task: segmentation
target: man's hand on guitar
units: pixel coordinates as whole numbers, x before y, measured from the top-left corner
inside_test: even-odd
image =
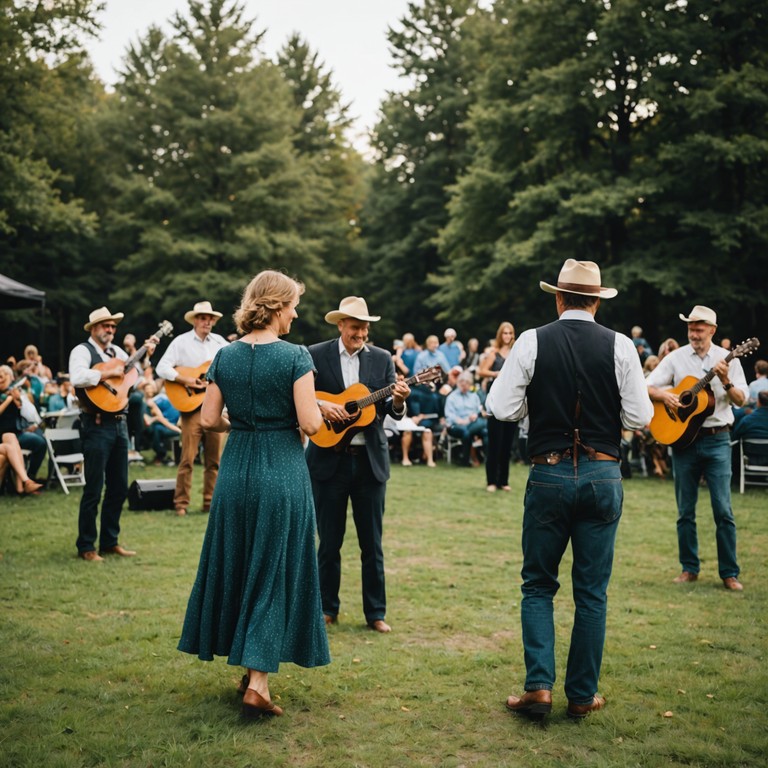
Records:
[[[392,390],[394,406],[398,411],[402,409],[404,402],[408,397],[410,395],[411,391],[403,376],[399,376],[398,380],[395,383]]]
[[[151,356],[156,348],[160,341],[159,337],[153,334],[150,338],[144,341],[144,345],[147,350],[147,356]]]
[[[680,402],[678,394],[669,389],[664,389],[658,395],[658,401],[662,402],[668,409],[676,409],[680,407]]]
[[[350,415],[344,406],[331,402],[322,400],[318,400],[317,403],[324,421],[339,423],[346,421],[350,419]]]
[[[125,370],[124,361],[118,358],[114,358],[104,367],[100,369],[101,381],[114,378],[123,378],[125,374]]]

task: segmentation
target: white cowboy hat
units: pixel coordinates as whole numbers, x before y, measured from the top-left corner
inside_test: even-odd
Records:
[[[616,296],[618,292],[615,288],[601,287],[600,269],[596,263],[589,261],[578,261],[574,259],[567,259],[560,272],[556,287],[545,282],[540,282],[540,288],[549,293],[566,292],[608,299]]]
[[[380,316],[375,316],[369,315],[366,301],[363,297],[350,296],[342,299],[338,310],[329,312],[325,316],[325,321],[334,325],[344,318],[353,318],[363,321],[374,322],[380,320]]]
[[[84,330],[89,331],[94,326],[102,322],[111,320],[117,323],[124,318],[124,313],[118,313],[112,314],[105,305],[102,307],[91,312],[89,316],[89,321],[84,326]]]
[[[710,325],[717,326],[717,316],[714,310],[708,307],[701,305],[695,305],[688,318],[681,313],[679,314],[679,318],[686,323],[697,322],[703,322]]]
[[[222,313],[213,310],[210,301],[202,301],[204,302],[199,302],[194,305],[193,309],[185,313],[184,318],[188,323],[193,324],[195,316],[202,314],[210,315],[218,319],[222,317]]]

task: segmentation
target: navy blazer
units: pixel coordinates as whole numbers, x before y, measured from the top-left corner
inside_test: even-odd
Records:
[[[390,465],[388,443],[383,426],[384,415],[388,414],[398,421],[404,415],[393,413],[393,398],[389,397],[376,404],[377,415],[373,422],[363,429],[368,457],[374,475],[379,482],[385,482],[390,477]],[[340,394],[345,390],[339,352],[339,337],[313,345],[308,348],[316,369],[315,389],[333,394]],[[390,352],[366,344],[360,353],[359,381],[372,391],[383,389],[397,380],[394,365]],[[333,448],[320,448],[310,441],[306,451],[306,456],[311,478],[316,481],[328,480],[335,473],[341,453]]]

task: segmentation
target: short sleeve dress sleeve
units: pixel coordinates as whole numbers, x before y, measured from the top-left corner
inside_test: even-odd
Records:
[[[213,360],[210,365],[206,374],[206,380],[209,382],[217,383],[217,377],[220,358],[222,351],[227,348],[223,348],[218,350]]]
[[[307,373],[310,372],[316,373],[312,358],[306,347],[302,345],[297,345],[293,369],[293,382],[295,382]]]

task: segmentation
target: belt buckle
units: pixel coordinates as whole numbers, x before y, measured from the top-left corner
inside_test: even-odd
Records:
[[[562,454],[558,452],[553,451],[547,454],[546,454],[545,458],[547,465],[555,465],[559,463],[562,458]]]

